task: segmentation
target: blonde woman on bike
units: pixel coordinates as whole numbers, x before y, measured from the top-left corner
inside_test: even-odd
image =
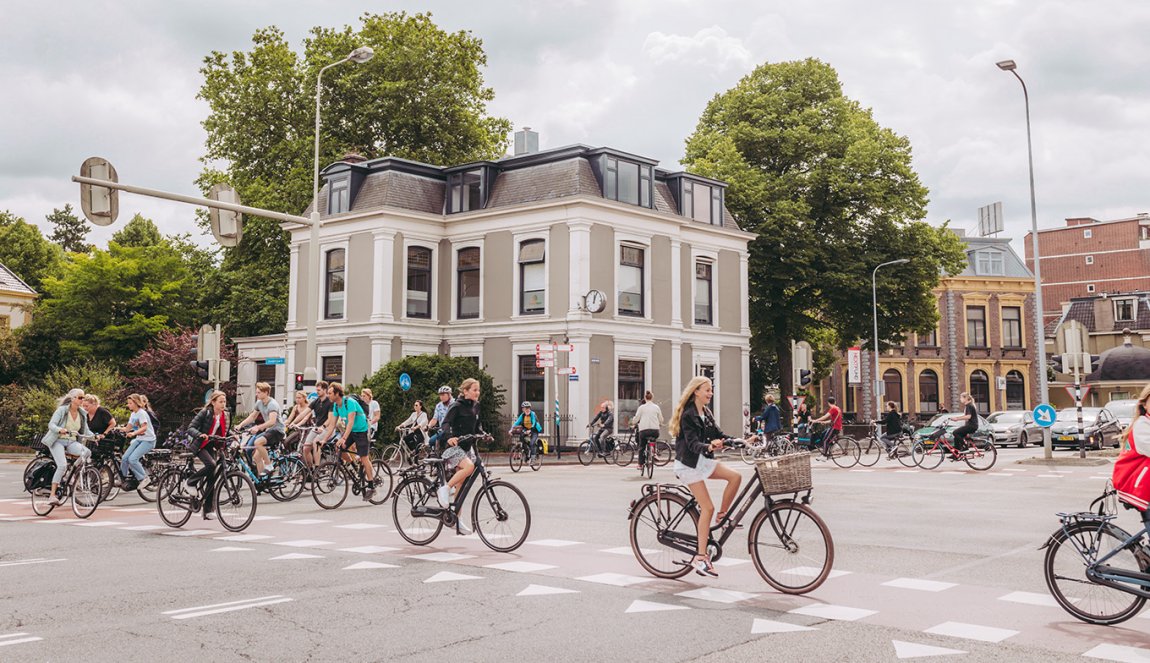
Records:
[[[713,396],[712,380],[698,375],[687,384],[675,408],[669,426],[669,431],[676,441],[675,474],[688,488],[698,503],[698,542],[697,553],[691,563],[699,575],[718,576],[707,551],[712,515],[719,523],[725,518],[740,486],[741,476],[733,470],[716,462],[712,454],[723,447],[726,436],[717,426],[709,406]],[[726,480],[720,511],[715,515],[714,506],[705,484],[705,479]]]
[[[71,390],[58,402],[58,406],[50,420],[47,432],[40,441],[50,452],[57,467],[52,478],[50,504],[57,505],[61,503],[57,492],[60,480],[67,470],[66,453],[78,456],[86,463],[91,454],[89,449],[77,441],[77,436],[90,435],[87,412],[81,406],[85,394],[82,389],[77,388]]]

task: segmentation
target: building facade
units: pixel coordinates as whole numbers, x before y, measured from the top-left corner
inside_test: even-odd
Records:
[[[1100,357],[1098,368],[1082,377],[1081,383],[1090,387],[1084,399],[1084,405],[1101,407],[1111,400],[1136,398],[1150,381],[1150,291],[1135,291],[1075,298],[1064,305],[1062,314],[1056,322],[1047,326],[1048,341],[1053,342],[1060,326],[1066,321],[1078,321],[1087,331],[1087,352]],[[1067,388],[1073,387],[1073,375],[1058,373],[1050,384],[1050,403],[1058,408],[1074,407],[1074,400]]]
[[[1062,315],[1064,305],[1073,299],[1097,295],[1150,290],[1150,214],[1143,213],[1131,218],[1103,221],[1087,217],[1066,219],[1066,227],[1038,230],[1039,248],[1042,264],[1044,323],[1048,325]],[[1027,267],[1033,269],[1032,241],[1029,232],[1025,241]]]
[[[31,319],[31,309],[37,297],[37,293],[4,265],[0,264],[0,330],[15,329],[29,323]]]
[[[882,402],[895,401],[900,411],[924,420],[944,410],[952,412],[959,410],[959,394],[969,390],[980,413],[987,414],[997,410],[1033,408],[1037,403],[1034,314],[1034,278],[1006,239],[963,237],[967,245],[968,267],[955,277],[944,277],[935,291],[940,321],[934,332],[926,335],[910,334],[904,343],[880,354],[879,369],[883,386]],[[846,412],[857,412],[856,421],[873,419],[876,411],[871,388],[874,356],[864,351],[860,383],[851,385],[845,356],[836,363],[824,387],[824,394],[838,394]]]
[[[290,295],[285,333],[238,340],[241,406],[251,399],[250,385],[264,379],[286,394],[293,376],[306,368],[305,343],[309,298],[320,297],[316,363],[324,379],[359,383],[392,359],[429,353],[471,357],[507,389],[508,413],[525,400],[550,417],[557,397],[562,413],[573,415],[568,435],[579,435],[602,399],[616,400],[621,426],[649,388],[668,414],[679,391],[694,374],[715,377],[717,413],[723,421],[740,419],[749,391],[747,244],[753,235],[740,230],[723,203],[725,184],[689,174],[662,171],[654,160],[606,148],[575,146],[444,168],[392,158],[363,161],[354,157],[325,168],[320,198],[322,271],[316,279],[308,262],[309,228],[285,225],[291,234]],[[535,365],[536,344],[572,344],[573,352],[559,355],[557,364],[574,368],[577,376],[560,379]],[[597,293],[604,294],[605,309],[592,313]]]

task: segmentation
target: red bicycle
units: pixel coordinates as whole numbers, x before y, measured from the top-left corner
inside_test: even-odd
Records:
[[[958,449],[946,433],[945,428],[940,428],[914,442],[912,449],[912,456],[919,467],[923,469],[932,470],[938,467],[946,460],[953,462],[964,461],[972,469],[979,471],[989,470],[996,463],[997,451],[992,438],[988,435],[977,432],[969,434],[966,438],[967,449]]]

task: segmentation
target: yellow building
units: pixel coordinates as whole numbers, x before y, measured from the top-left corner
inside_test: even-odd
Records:
[[[0,263],[0,329],[16,329],[31,321],[31,308],[37,297],[37,293],[4,265]]]

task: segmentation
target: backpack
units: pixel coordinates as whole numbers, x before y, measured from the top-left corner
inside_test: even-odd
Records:
[[[152,429],[153,434],[158,438],[160,426],[160,420],[157,414],[150,408],[145,411],[149,417]]]
[[[369,409],[367,403],[358,395],[352,394],[345,397],[347,397],[356,402],[360,407],[365,417],[369,417]]]
[[[56,469],[56,464],[50,459],[37,459],[37,464],[32,471],[26,474],[25,485],[25,490],[30,491],[38,489],[51,487],[52,479]]]

